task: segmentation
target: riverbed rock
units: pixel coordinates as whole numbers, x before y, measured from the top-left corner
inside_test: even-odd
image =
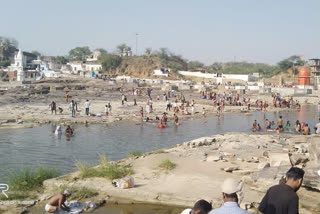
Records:
[[[239,170],[239,166],[235,166],[233,167],[227,167],[223,169],[225,172],[230,172],[231,173],[236,170]]]
[[[208,156],[206,160],[206,161],[210,162],[215,161],[215,162],[223,159],[222,158],[222,157],[218,155],[211,155],[213,156]]]
[[[260,162],[257,168],[259,169],[257,170],[260,170],[270,167],[270,163],[264,162],[261,163]]]
[[[269,159],[270,165],[274,167],[277,166],[287,165],[291,165],[288,154],[286,153],[278,153],[274,152],[269,154]]]
[[[320,136],[314,136],[310,139],[309,144],[309,148],[310,160],[316,163],[319,163],[320,159]]]
[[[308,162],[309,160],[309,159],[306,155],[302,154],[291,154],[290,156],[289,154],[289,159],[290,161],[292,166],[295,166],[300,164],[304,164]]]

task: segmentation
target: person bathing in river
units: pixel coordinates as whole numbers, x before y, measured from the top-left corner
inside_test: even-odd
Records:
[[[67,206],[65,204],[66,199],[70,196],[71,196],[72,192],[71,190],[65,190],[64,192],[60,193],[59,193],[51,198],[45,206],[45,211],[49,213],[54,213],[60,210],[60,209],[65,211],[68,212],[70,211],[70,208]]]
[[[257,130],[257,122],[255,119],[252,125],[252,132],[258,131]]]
[[[298,119],[295,124],[295,131],[296,133],[300,133],[301,131],[301,125]]]
[[[261,129],[261,128],[260,124],[257,124],[256,129],[258,131],[262,130]]]
[[[162,120],[164,125],[166,126],[167,125],[167,121],[168,119],[165,112],[164,112],[161,120]]]
[[[179,119],[177,115],[175,113],[174,116],[174,123],[177,127],[179,124]]]
[[[281,115],[277,121],[277,125],[281,133],[283,130],[284,130],[282,117]]]
[[[267,118],[265,122],[266,128],[267,129],[271,129],[271,123]]]
[[[290,121],[287,121],[285,128],[285,131],[288,132],[290,131],[291,126]]]
[[[71,125],[68,125],[65,131],[65,135],[66,134],[72,135],[74,131],[70,126]]]
[[[302,131],[303,133],[303,135],[310,135],[310,127],[309,129],[308,124],[304,124],[306,125],[304,126]]]

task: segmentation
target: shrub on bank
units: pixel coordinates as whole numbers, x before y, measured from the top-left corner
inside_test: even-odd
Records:
[[[69,189],[72,190],[72,194],[69,198],[68,196],[68,200],[79,200],[87,198],[90,198],[98,195],[98,192],[95,190],[90,188],[84,187],[79,187],[73,186],[71,187],[64,185],[59,188],[60,193],[61,191],[62,193],[65,189]]]
[[[159,165],[160,168],[166,170],[171,170],[175,168],[176,166],[176,164],[175,164],[168,159],[165,159],[167,160],[162,161]]]
[[[76,166],[79,171],[82,178],[97,177],[103,177],[113,180],[111,179],[116,179],[124,177],[133,173],[133,172],[130,166],[124,166],[119,164],[113,163],[107,160],[106,156],[100,156],[100,161],[98,166],[93,166],[82,162],[78,162],[77,161]]]
[[[59,176],[60,174],[55,168],[41,167],[36,168],[36,169],[28,167],[23,167],[18,170],[12,171],[8,171],[7,175],[6,177],[9,183],[10,189],[16,191],[24,191],[35,190],[43,186],[43,181],[49,179],[54,178]]]
[[[143,152],[137,150],[135,151],[131,151],[129,155],[131,156],[129,157],[139,157],[143,155]]]

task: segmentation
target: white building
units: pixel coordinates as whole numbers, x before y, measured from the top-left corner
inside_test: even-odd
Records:
[[[102,53],[98,50],[96,50],[93,52],[94,53],[86,57],[86,62],[98,61],[99,57],[101,54]]]
[[[17,81],[19,81],[21,82],[25,80],[25,73],[24,68],[26,67],[27,61],[26,63],[26,58],[23,54],[21,49],[19,49],[18,53],[15,55],[14,60],[15,61],[14,64],[10,64],[12,65],[8,67],[8,71],[17,71]]]
[[[70,62],[67,64],[72,73],[77,74],[84,71],[92,71],[90,72],[97,71],[101,71],[102,69],[102,65],[96,61],[83,62],[81,61],[72,61],[74,62]]]
[[[169,71],[169,70],[160,69],[158,70],[154,70],[154,76],[163,76],[168,77],[170,72]]]

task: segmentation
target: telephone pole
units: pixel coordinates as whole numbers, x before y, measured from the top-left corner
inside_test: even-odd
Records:
[[[136,57],[138,54],[138,35],[140,34],[136,33]]]

